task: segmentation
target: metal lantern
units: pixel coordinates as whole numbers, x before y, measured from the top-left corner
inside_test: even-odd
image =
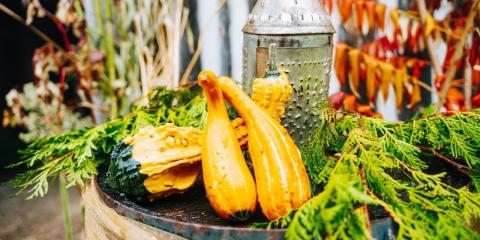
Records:
[[[253,79],[263,76],[268,67],[268,45],[275,42],[277,46],[277,59],[278,67],[288,72],[294,92],[282,122],[298,145],[303,144],[307,137],[318,125],[318,117],[315,110],[327,101],[332,59],[333,42],[333,35],[335,31],[328,16],[318,0],[258,0],[249,16],[246,24],[243,29],[244,35],[243,58],[243,88],[250,93]]]

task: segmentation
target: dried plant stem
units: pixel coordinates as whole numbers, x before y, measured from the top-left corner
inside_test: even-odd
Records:
[[[65,176],[63,174],[59,176],[59,180],[60,196],[64,215],[64,225],[66,237],[67,240],[73,240],[73,231],[70,213],[69,204],[69,197],[68,190],[66,184]]]
[[[417,78],[415,81],[416,85],[417,84],[425,89],[430,92],[434,92],[435,90],[429,85],[423,82],[418,80]]]
[[[462,58],[464,50],[465,43],[467,39],[467,37],[470,33],[474,26],[474,20],[476,15],[479,10],[480,4],[480,0],[474,0],[466,20],[464,29],[463,30],[460,39],[456,42],[452,59],[448,68],[445,75],[445,79],[442,86],[439,96],[439,100],[436,107],[436,110],[439,111],[445,103],[447,94],[452,84],[452,80],[453,80],[457,71],[457,67],[458,61]]]
[[[433,43],[433,40],[431,36],[427,36],[425,40],[431,63],[432,66],[436,76],[441,76],[443,75],[443,71],[435,51],[435,47]],[[417,0],[417,4],[419,11],[421,19],[422,24],[426,24],[425,23],[427,17],[428,11],[426,7],[425,0]]]
[[[42,32],[37,28],[31,24],[27,24],[25,20],[20,16],[1,3],[0,4],[0,10],[4,12],[11,17],[19,22],[23,24],[32,31],[32,32],[45,41],[52,44],[56,49],[64,53],[68,56],[68,55],[63,47],[58,44],[52,39]]]
[[[216,15],[218,14],[225,4],[227,0],[221,0],[218,7],[212,15],[208,19],[206,24],[203,28],[198,37],[197,47],[185,71],[182,76],[181,80],[180,81],[180,85],[183,86],[187,85],[189,80],[188,78],[190,75],[194,67],[197,62],[201,52],[203,41],[204,33],[205,29],[209,26]]]
[[[139,15],[138,15],[136,16],[135,17],[135,29],[136,49],[138,61],[139,61],[140,75],[142,94],[144,97],[146,102],[148,102],[146,98],[145,97],[147,96],[148,92],[148,86],[146,68],[145,64],[145,60],[142,46],[143,46],[143,36],[141,24],[141,20]]]
[[[471,100],[472,96],[472,66],[471,66],[469,61],[467,60],[465,61],[464,78],[465,80],[464,85],[464,89],[465,99],[464,104],[466,109],[469,110],[472,108],[472,104]]]
[[[458,163],[451,159],[438,152],[434,149],[429,147],[421,146],[419,146],[419,148],[428,153],[432,154],[439,159],[450,165],[456,169],[460,172],[469,177],[471,177],[471,172],[473,172],[480,173],[480,171],[476,170]]]
[[[365,216],[366,227],[368,232],[370,236],[372,235],[372,231],[370,219],[369,215],[368,208],[367,204],[363,204],[361,207],[364,212]],[[368,185],[366,181],[365,172],[363,168],[359,170],[359,173],[361,177],[361,181],[364,188],[365,193],[369,194],[368,193]]]
[[[174,28],[171,32],[172,38],[172,47],[171,56],[173,64],[172,65],[172,77],[169,84],[166,86],[170,89],[177,89],[179,84],[180,78],[180,46],[182,31],[179,29],[182,25],[182,18],[183,0],[174,1],[173,22]]]

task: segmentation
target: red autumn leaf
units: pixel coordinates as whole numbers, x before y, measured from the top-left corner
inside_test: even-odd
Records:
[[[351,49],[348,53],[349,76],[349,84],[351,91],[356,95],[354,96],[360,97],[359,92],[358,94],[358,89],[360,82],[360,69],[361,57],[361,53],[359,49]]]
[[[342,42],[338,42],[336,43],[335,52],[335,57],[334,66],[336,75],[341,87],[343,87],[346,83],[347,74],[346,69],[346,63],[347,51],[348,45]]]
[[[466,110],[465,106],[461,103],[452,102],[448,100],[447,100],[444,106],[446,107],[447,113],[452,112],[466,111]]]
[[[404,50],[403,47],[404,49],[403,43],[404,45],[404,40],[402,35],[402,31],[401,29],[397,29],[394,31],[393,40],[391,43],[393,48],[397,50],[398,52],[402,54]]]
[[[480,106],[480,93],[479,93],[473,97],[472,100],[472,104],[475,108],[479,108]]]
[[[423,34],[421,25],[417,23],[414,27],[413,31],[413,35],[412,35],[414,43],[415,46],[414,51],[415,52],[421,51],[424,47],[420,46],[420,44],[423,40],[422,34]]]
[[[443,83],[445,79],[445,76],[441,75],[442,76],[437,76],[434,81],[435,88],[436,88],[438,92],[442,87]]]
[[[412,76],[416,77],[417,79],[421,77],[421,70],[426,66],[427,62],[423,60],[415,60],[415,62],[413,66],[412,72]]]
[[[382,3],[376,3],[375,6],[375,20],[377,23],[378,28],[382,31],[384,30],[385,25],[385,21],[386,5]]]
[[[449,65],[455,49],[454,50],[454,45],[452,44],[448,44],[447,46],[447,50],[444,61],[443,66],[444,69],[448,68]]]
[[[410,50],[410,51],[415,52],[415,47],[416,43],[414,37],[413,32],[412,28],[413,29],[414,22],[413,21],[409,21],[407,27],[407,34],[406,39],[407,45]]]
[[[452,116],[456,114],[457,112],[452,110],[448,110],[445,112],[445,116]]]
[[[346,94],[345,98],[344,96],[343,106],[344,110],[348,112],[356,112],[357,108],[357,106],[356,97],[354,95],[350,94]]]
[[[329,96],[329,98],[332,108],[335,108],[333,109],[338,110],[342,105],[343,101],[345,97],[345,93],[341,91],[339,91]]]
[[[474,34],[472,45],[469,52],[469,62],[471,66],[474,66],[477,59],[480,58],[480,36]]]
[[[392,63],[395,68],[401,68],[408,67],[409,63],[410,64],[407,58],[399,56],[400,57],[392,57],[390,58],[390,62]],[[414,64],[410,65],[413,66],[413,65]]]
[[[387,36],[383,36],[378,39],[378,40],[383,47],[389,51],[393,52],[394,50],[394,48],[390,42]]]

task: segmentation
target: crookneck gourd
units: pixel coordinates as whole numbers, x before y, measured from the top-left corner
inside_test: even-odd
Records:
[[[222,93],[217,83],[217,78],[214,73],[207,71],[202,71],[198,76],[198,83],[203,89],[207,99],[208,107],[208,115],[207,122],[203,131],[202,162],[203,178],[207,196],[211,205],[220,217],[227,219],[238,220],[245,220],[249,215],[255,211],[257,200],[256,189],[254,180],[248,168],[232,126],[228,116]]]
[[[293,209],[298,207],[311,198],[311,190],[308,176],[299,151],[294,142],[284,127],[264,110],[255,104],[239,87],[233,80],[227,77],[219,77],[218,82],[225,98],[229,101],[239,114],[245,121],[248,132],[248,146],[253,165],[256,181],[258,199],[264,215],[271,221],[283,216]]]
[[[255,103],[258,106],[263,109],[278,122],[281,122],[281,118],[285,114],[286,106],[291,99],[293,90],[289,82],[287,74],[282,70],[277,70],[276,55],[276,43],[269,44],[269,68],[263,78],[255,78],[252,85],[252,93],[251,98]],[[245,148],[247,144],[248,134],[243,118],[237,118],[232,122],[235,131],[241,143],[242,148]]]
[[[140,201],[148,200],[152,201],[157,198],[168,196],[175,193],[181,193],[187,190],[195,181],[201,169],[200,161],[201,159],[201,131],[195,128],[187,127],[178,127],[171,124],[166,124],[157,128],[149,127],[142,129],[135,135],[127,138],[117,144],[111,154],[111,160],[107,175],[107,184],[115,190],[126,195],[131,198]]]

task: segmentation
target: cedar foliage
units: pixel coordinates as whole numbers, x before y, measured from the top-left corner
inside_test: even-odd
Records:
[[[339,119],[336,112],[330,109],[321,111],[322,125],[302,150],[305,163],[310,173],[313,184],[317,185],[322,191],[303,206],[285,217],[266,224],[259,224],[253,226],[271,228],[288,227],[286,234],[287,239],[320,239],[328,237],[334,239],[371,239],[367,205],[381,206],[398,226],[397,239],[441,239],[445,238],[462,239],[474,239],[480,236],[470,226],[471,219],[480,217],[480,195],[474,188],[478,188],[480,151],[480,110],[458,113],[451,116],[437,114],[397,124],[390,123],[379,119],[347,114]],[[456,189],[444,182],[447,173],[426,174],[429,165],[422,159],[432,154],[440,161],[447,159],[449,164],[465,174],[472,180],[468,185]]]
[[[85,181],[96,175],[98,167],[105,162],[116,143],[126,137],[134,134],[140,129],[147,126],[156,126],[170,122],[178,126],[189,126],[202,128],[206,117],[206,103],[205,98],[198,96],[194,97],[190,91],[186,90],[173,91],[160,87],[150,92],[148,107],[139,107],[128,115],[104,123],[93,128],[45,137],[32,142],[26,149],[21,151],[22,161],[12,166],[24,165],[32,169],[18,175],[10,183],[15,187],[19,189],[18,193],[25,191],[30,195],[26,198],[41,197],[48,192],[49,180],[57,178],[60,173],[65,174],[68,186],[83,185]]]

